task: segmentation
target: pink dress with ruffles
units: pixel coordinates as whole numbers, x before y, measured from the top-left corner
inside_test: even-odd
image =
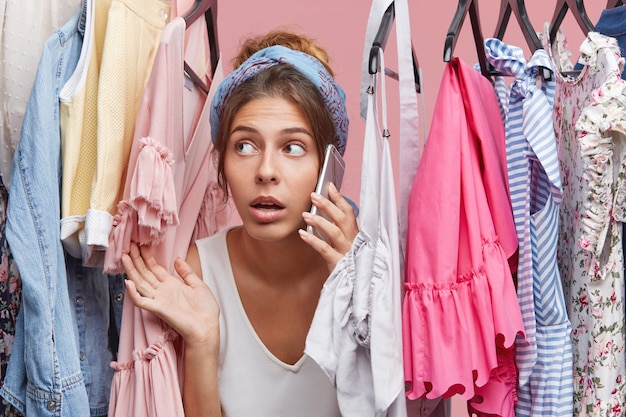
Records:
[[[405,280],[406,294],[403,309],[403,334],[405,379],[411,386],[407,393],[409,399],[447,397],[457,394],[469,401],[474,412],[514,416],[516,372],[514,362],[514,344],[517,333],[523,334],[523,326],[509,261],[517,251],[517,240],[510,200],[506,168],[505,135],[494,90],[488,80],[458,58],[454,58],[445,68],[428,139],[413,185],[410,197]]]
[[[174,274],[173,263],[176,257],[185,258],[190,244],[195,239],[208,236],[226,227],[230,211],[225,205],[216,182],[216,174],[211,156],[212,145],[209,118],[210,103],[216,87],[223,77],[220,64],[213,78],[208,96],[187,81],[183,72],[185,23],[182,17],[173,19],[165,28],[148,83],[144,92],[134,137],[123,200],[118,205],[118,209],[105,258],[105,271],[110,272],[123,272],[120,260],[122,254],[128,252],[131,241],[144,245],[151,245],[154,257]],[[111,365],[115,370],[109,407],[109,416],[152,417],[156,416],[183,417],[181,390],[181,350],[175,347],[182,342],[177,334],[153,314],[135,307],[128,297],[124,301],[118,360]]]

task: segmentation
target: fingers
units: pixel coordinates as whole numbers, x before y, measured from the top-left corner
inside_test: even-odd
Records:
[[[170,276],[170,275],[167,269],[158,263],[152,254],[152,250],[151,246],[141,246],[139,249],[140,256],[138,260],[140,260],[142,265],[145,267],[144,274],[146,274],[146,278],[152,283],[150,284],[156,285],[157,281],[161,281],[166,278]]]
[[[338,207],[343,211],[354,211],[351,205],[346,200],[339,192],[334,184],[330,182],[328,190],[329,194],[329,199]]]
[[[311,198],[314,205],[326,215],[327,219],[319,215],[312,215],[307,212],[303,213],[304,220],[308,225],[312,226],[322,232],[328,239],[332,247],[344,254],[348,251],[354,239],[359,231],[353,207],[336,189],[332,183],[329,186],[329,200],[316,193],[312,193]]]
[[[300,237],[322,256],[328,265],[329,271],[333,270],[335,265],[340,261],[344,254],[336,250],[323,240],[318,238],[314,234],[310,233],[305,230],[298,230]]]
[[[144,297],[138,292],[134,282],[128,278],[125,282],[126,290],[126,296],[130,298],[134,305],[141,308],[151,312],[155,312],[154,305],[154,298]]]
[[[197,285],[198,283],[202,281],[194,272],[190,265],[186,262],[180,258],[177,258],[174,263],[175,270],[181,278],[182,278],[186,285],[193,287]]]
[[[330,200],[342,211],[341,219],[335,222],[340,228],[344,236],[349,240],[351,245],[359,230],[354,209],[352,205],[342,196],[333,184],[330,184],[329,189],[329,194]]]
[[[303,217],[306,223],[321,231],[328,238],[327,242],[304,230],[299,231],[301,238],[320,254],[326,261],[330,270],[334,269],[334,267],[349,250],[359,230],[353,207],[337,190],[332,183],[329,186],[329,200],[318,194],[313,193],[311,197],[314,205],[324,212],[330,221],[323,217],[318,215],[312,215],[308,212],[304,212]]]
[[[167,274],[167,271],[156,263],[156,261],[152,256],[150,248],[146,247],[139,248],[135,243],[131,243],[129,253],[122,256],[122,263],[125,269],[128,280],[132,282],[132,286],[140,297],[147,298],[154,298],[159,282],[165,279],[164,273]]]

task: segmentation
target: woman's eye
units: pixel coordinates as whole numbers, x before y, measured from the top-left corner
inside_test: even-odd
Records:
[[[305,154],[305,149],[301,144],[297,143],[291,143],[286,146],[285,149],[288,154],[296,156]]]
[[[254,152],[254,148],[250,143],[244,142],[239,142],[235,144],[235,147],[238,153],[243,154],[250,154]]]

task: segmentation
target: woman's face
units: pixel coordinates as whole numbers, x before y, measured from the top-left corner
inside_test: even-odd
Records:
[[[231,195],[248,233],[257,239],[271,241],[287,237],[303,226],[302,212],[309,210],[311,204],[310,193],[315,189],[319,168],[319,157],[315,139],[309,122],[297,106],[281,98],[263,98],[253,100],[242,107],[234,117],[225,153],[224,171]]]

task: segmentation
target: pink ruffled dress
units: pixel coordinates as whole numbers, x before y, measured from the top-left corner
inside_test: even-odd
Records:
[[[516,372],[514,361],[514,343],[517,334],[523,334],[524,329],[509,261],[516,252],[518,243],[511,206],[506,168],[505,135],[494,89],[488,80],[458,58],[454,58],[445,68],[428,139],[411,191],[409,207],[405,284],[406,292],[403,308],[403,336],[405,380],[411,385],[407,393],[409,399],[447,397],[460,393],[464,400],[471,400],[470,409],[485,414],[514,415]]]
[[[209,117],[210,104],[215,89],[223,77],[220,63],[212,81],[208,97],[186,79],[183,71],[185,22],[180,16],[166,25],[144,95],[136,127],[123,199],[118,205],[118,209],[105,258],[105,271],[110,272],[123,272],[120,260],[122,254],[128,251],[132,241],[142,245],[150,245],[156,259],[174,274],[173,263],[176,257],[185,258],[190,244],[195,239],[208,236],[227,226],[230,211],[224,202],[216,182],[216,175],[211,155],[212,144]],[[135,307],[128,297],[124,301],[118,360],[111,365],[115,370],[109,406],[109,416],[166,417],[184,417],[181,393],[181,349],[176,349],[182,342],[177,334],[153,314]]]

